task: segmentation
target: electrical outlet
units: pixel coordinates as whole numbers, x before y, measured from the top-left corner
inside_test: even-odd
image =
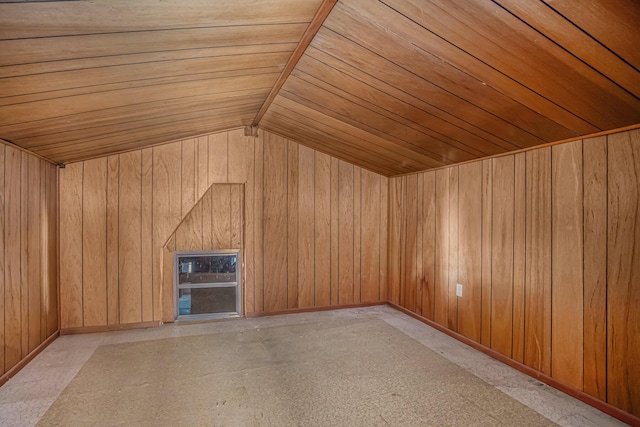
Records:
[[[456,287],[456,296],[458,297],[462,297],[463,291],[463,285],[461,284],[457,284]]]

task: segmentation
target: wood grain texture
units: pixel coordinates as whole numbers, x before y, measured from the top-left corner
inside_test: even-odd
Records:
[[[458,282],[459,248],[459,167],[453,167],[448,169],[449,175],[449,217],[448,221],[449,225],[449,241],[448,245],[449,249],[448,266],[448,292],[449,306],[447,316],[447,323],[449,328],[458,332],[458,298],[456,295],[456,287]]]
[[[492,299],[491,295],[492,291],[492,228],[493,202],[493,160],[483,160],[482,165],[482,268],[481,325],[481,343],[487,347],[491,347],[491,307]]]
[[[208,145],[208,179],[209,185],[213,183],[222,183],[227,182],[229,170],[228,167],[230,158],[236,158],[236,156],[230,156],[229,154],[232,150],[228,140],[230,135],[226,132],[218,133],[207,135]],[[235,140],[233,146],[234,154],[238,148]],[[236,162],[240,164],[245,162]]]
[[[83,311],[83,326],[94,326],[107,324],[107,258],[106,254],[107,244],[107,158],[102,158],[85,162],[82,192],[82,255]]]
[[[149,148],[142,150],[141,167],[141,268],[142,292],[141,296],[142,302],[142,316],[143,322],[154,321],[154,300],[153,277],[153,186],[153,150]]]
[[[314,150],[301,146],[299,150],[298,165],[299,175],[298,198],[298,250],[299,255],[298,264],[298,297],[299,307],[306,308],[314,306],[315,302],[315,239],[315,209],[314,186],[315,173]]]
[[[287,211],[287,254],[288,276],[288,297],[287,308],[298,308],[298,222],[298,212],[299,196],[298,186],[299,170],[298,157],[299,145],[292,141],[287,141]]]
[[[28,206],[29,187],[28,182],[29,162],[30,156],[25,152],[21,152],[20,187],[20,262],[21,269],[20,284],[20,308],[21,312],[20,316],[21,328],[20,334],[21,338],[21,358],[24,358],[29,352],[29,295],[28,250],[28,231],[29,227]]]
[[[422,316],[434,321],[435,296],[435,263],[436,249],[435,245],[436,227],[436,187],[435,172],[425,172],[423,178],[424,183],[423,189],[422,228],[423,253],[422,254],[423,268],[422,312]]]
[[[640,317],[638,309],[640,305],[640,290],[637,284],[639,275],[636,245],[640,237],[639,219],[637,214],[640,201],[639,197],[638,170],[640,135],[637,131],[608,136],[608,189],[607,228],[608,232],[607,257],[607,402],[636,416],[640,415],[640,337]]]
[[[7,284],[5,273],[6,269],[5,253],[7,252],[5,247],[6,237],[5,232],[7,227],[5,204],[6,200],[5,195],[5,178],[6,166],[5,162],[6,154],[6,146],[1,143],[0,150],[0,238],[0,293],[3,297],[0,300],[0,372],[5,372],[5,345],[6,341],[5,326],[5,322],[6,302],[4,297]]]
[[[360,303],[361,299],[361,247],[362,243],[361,238],[361,216],[362,194],[362,188],[361,173],[362,169],[358,167],[354,167],[353,176],[353,261],[353,303]]]
[[[552,302],[551,287],[551,263],[552,255],[551,246],[552,238],[551,225],[552,217],[551,208],[552,204],[551,189],[551,148],[543,148],[526,153],[526,177],[525,202],[526,206],[525,289],[526,298],[525,305],[525,346],[524,363],[529,366],[547,375],[551,375],[551,306]]]
[[[584,323],[584,392],[606,402],[607,367],[607,220],[607,138],[603,137],[583,140],[584,208],[583,216],[584,222]]]
[[[107,325],[120,324],[119,295],[119,176],[120,170],[119,155],[107,157],[107,183],[106,187],[107,197],[107,227],[106,231],[107,241],[106,249],[107,279]],[[61,222],[60,227],[61,233],[66,232],[67,228]],[[61,276],[63,269],[69,265],[61,261]],[[61,302],[61,307],[65,307],[65,303]]]
[[[493,189],[492,194],[492,218],[491,275],[492,279],[491,306],[491,348],[508,357],[512,356],[513,301],[513,270],[514,196],[514,155],[493,159],[492,174]]]
[[[380,301],[380,243],[381,239],[386,239],[386,235],[380,236],[381,207],[380,198],[381,189],[380,176],[366,170],[362,170],[362,232],[361,237],[362,245],[361,249],[362,253],[361,263],[362,267],[361,274],[361,302]]]
[[[354,207],[353,203],[354,191],[354,166],[340,160],[338,169],[339,191],[338,200],[339,204],[338,221],[338,250],[339,254],[338,259],[339,281],[339,304],[349,304],[353,303],[354,297],[354,218]]]
[[[582,140],[552,147],[552,323],[552,357],[551,372],[553,378],[578,389],[583,388],[583,220],[583,183]]]
[[[27,353],[33,351],[42,341],[41,331],[42,325],[41,321],[42,311],[41,301],[42,295],[41,230],[41,216],[43,212],[41,204],[41,160],[34,156],[28,156],[27,164],[28,168],[28,178],[26,183],[28,187],[27,216],[27,252],[26,257],[27,271],[22,273],[27,275],[28,297],[28,345],[26,349]]]
[[[330,229],[331,271],[331,280],[330,295],[331,305],[335,305],[339,304],[339,218],[339,162],[337,158],[331,158],[331,165],[330,188]]]
[[[482,161],[460,166],[459,171],[459,235],[458,282],[463,285],[463,295],[458,300],[458,332],[463,335],[475,341],[480,343],[481,333],[482,261],[482,215],[477,213],[482,212]]]
[[[418,284],[417,267],[417,233],[406,233],[405,246],[405,258],[404,267],[405,271],[404,290],[404,297],[403,306],[414,312],[416,311],[417,289]],[[407,230],[416,230],[418,223],[418,175],[414,175],[406,176],[406,226]]]
[[[209,193],[211,200],[211,208],[207,219],[211,224],[211,237],[208,239],[210,248],[226,249],[231,249],[231,214],[230,210],[231,194],[231,188],[226,185],[214,185],[210,189]],[[177,239],[176,246],[179,247]],[[179,236],[176,233],[176,238]]]
[[[380,301],[388,301],[389,299],[389,251],[389,179],[381,176],[380,179],[380,208],[381,206],[379,231],[380,235],[380,271],[379,275],[380,279]]]
[[[521,363],[524,363],[525,335],[525,268],[526,264],[525,257],[526,233],[526,199],[525,195],[526,177],[526,153],[518,153],[515,156],[514,201],[514,226],[513,259],[513,330],[512,355],[513,359]]]
[[[389,186],[389,221],[388,225],[389,229],[388,236],[388,260],[389,281],[388,285],[389,289],[388,294],[389,301],[400,304],[400,273],[403,268],[400,259],[400,248],[401,236],[404,231],[401,226],[401,218],[402,214],[401,209],[401,203],[402,193],[401,188],[402,178],[391,179]]]
[[[435,172],[435,203],[436,207],[435,232],[435,277],[434,310],[434,321],[446,327],[448,326],[449,312],[450,312],[449,305],[450,301],[449,294],[449,222],[450,215],[449,206],[449,188],[450,182],[448,169],[440,169]]]
[[[331,305],[331,207],[331,157],[325,154],[319,152],[315,152],[314,175],[314,220],[315,228],[314,232],[315,294],[315,302],[316,306],[327,306]],[[299,150],[305,150],[301,146]]]
[[[118,258],[119,262],[119,303],[120,323],[131,323],[140,322],[142,318],[142,311],[141,288],[142,284],[141,271],[141,150],[119,155],[120,168],[118,216],[119,222]]]
[[[61,328],[83,326],[82,302],[83,298],[82,269],[77,267],[82,266],[82,218],[83,202],[82,197],[83,175],[83,163],[69,164],[60,174],[60,229],[65,231],[60,233],[60,264],[65,267],[60,270],[60,290],[61,306],[65,308],[61,312]],[[7,221],[14,221],[15,208],[20,206],[16,199],[15,188],[7,186],[5,197],[7,207],[12,207],[6,211]],[[10,276],[5,279],[7,284],[11,286],[18,281],[17,276],[12,276],[15,267],[19,273],[19,265],[14,265],[15,259],[7,258],[7,271]],[[8,167],[6,172],[10,177],[14,172],[12,164],[18,164],[19,152],[7,148]],[[5,241],[14,245],[18,245],[19,241],[13,230],[7,228]],[[11,304],[7,304],[7,309],[11,308]]]

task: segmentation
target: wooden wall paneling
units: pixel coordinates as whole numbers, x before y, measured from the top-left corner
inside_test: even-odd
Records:
[[[5,249],[6,212],[5,207],[5,174],[6,170],[5,153],[5,145],[0,146],[0,295],[3,295],[0,299],[0,372],[5,373],[5,312],[6,308],[5,293],[5,289],[7,285],[5,273],[6,271],[6,264],[5,255],[7,251]]]
[[[390,241],[389,224],[389,178],[380,175],[380,221],[379,230],[380,252],[379,256],[380,260],[379,283],[380,291],[380,301],[389,301],[389,267],[388,246]]]
[[[405,176],[399,178],[401,182],[400,191],[400,209],[399,213],[400,219],[399,259],[399,290],[398,297],[401,305],[406,304],[406,277],[407,269],[406,271],[407,227],[407,177]]]
[[[210,188],[211,204],[210,217],[206,219],[211,222],[211,249],[232,249],[231,234],[231,214],[230,210],[231,196],[230,186],[226,185],[214,185]],[[177,235],[176,234],[176,246],[180,251],[181,245]]]
[[[353,247],[354,269],[354,303],[359,303],[361,300],[361,242],[361,221],[362,187],[361,168],[354,166],[353,193]]]
[[[552,206],[551,187],[551,147],[526,152],[526,177],[525,200],[526,209],[525,254],[525,344],[524,363],[529,366],[547,375],[551,375],[551,261],[552,257],[551,236]]]
[[[60,228],[65,231],[60,234],[60,284],[61,312],[61,328],[83,327],[82,286],[82,203],[83,163],[72,163],[60,172]],[[6,173],[5,216],[6,220],[5,241],[8,247],[16,247],[20,245],[18,224],[19,220],[19,180],[20,152],[7,146],[6,151]],[[5,293],[10,296],[6,299],[5,315],[8,320],[5,324],[7,342],[11,342],[13,338],[15,320],[19,318],[19,305],[15,307],[15,296],[20,294],[14,288],[19,282],[19,261],[16,257],[17,251],[9,251],[6,256],[5,285]],[[17,361],[16,355],[9,346],[5,355],[6,368],[13,366]]]
[[[339,302],[339,218],[339,159],[332,157],[331,162],[330,192],[331,226],[330,246],[331,258],[331,280],[330,295],[331,305],[337,305]]]
[[[235,139],[233,149],[230,148],[228,131],[207,135],[208,145],[208,181],[209,185],[216,183],[224,183],[228,181],[229,174],[228,163],[231,157],[238,159],[237,151],[239,147]],[[235,165],[237,166],[239,162],[236,161]],[[235,153],[232,157],[231,152]]]
[[[339,265],[339,304],[351,304],[354,300],[354,189],[354,166],[341,160],[339,163],[339,215],[338,213]]]
[[[213,199],[212,194],[214,190],[211,186],[205,193],[199,203],[201,204],[202,210],[202,244],[203,250],[206,250],[215,248],[213,226]]]
[[[230,187],[231,198],[230,196],[230,212],[231,248],[236,249],[242,249],[244,246],[244,234],[243,230],[244,216],[244,185],[240,184],[233,184]]]
[[[389,185],[389,217],[388,246],[389,292],[388,297],[390,301],[396,304],[401,304],[400,297],[400,279],[402,266],[400,258],[401,246],[401,235],[403,232],[401,225],[402,178],[391,178]]]
[[[292,141],[287,141],[287,201],[288,205],[287,212],[287,238],[288,236],[287,249],[288,281],[288,297],[287,308],[298,308],[298,247],[299,243],[298,236],[298,217],[299,201],[298,178],[299,173],[298,164],[298,153],[299,145]]]
[[[83,312],[83,326],[95,326],[107,324],[107,195],[107,159],[105,157],[85,162],[82,187],[82,254]]]
[[[162,317],[164,322],[173,322],[176,316],[174,275],[168,273],[173,272],[173,267],[175,262],[174,253],[176,249],[175,235],[171,235],[162,250],[162,254],[160,260],[162,273],[161,278],[162,284],[161,288],[162,296]]]
[[[640,132],[636,130],[627,133],[608,136],[608,193],[607,227],[608,233],[607,256],[607,402],[636,416],[640,416],[640,310],[640,288],[638,284],[640,277],[640,263],[636,246],[640,238],[640,218],[637,214],[639,205],[638,160],[640,156]]]
[[[58,182],[58,171],[57,167],[46,165],[48,174],[47,189],[47,207],[48,213],[47,217],[48,223],[47,243],[48,263],[47,267],[48,277],[48,300],[49,304],[47,308],[47,336],[51,336],[59,328],[58,319],[59,315],[58,294],[59,289],[58,280],[58,194],[59,187]],[[2,229],[0,229],[0,240],[4,235]],[[0,190],[0,194],[4,197],[4,192]],[[2,212],[2,204],[0,204],[0,212]],[[0,188],[4,189],[4,185],[0,185]],[[0,272],[0,277],[2,277],[2,272]]]
[[[483,166],[482,161],[459,166],[459,263],[458,282],[463,285],[463,295],[458,300],[458,333],[479,343],[481,338],[481,322],[482,316],[481,309],[482,287],[482,178]]]
[[[298,292],[298,302],[300,307],[313,307],[315,300],[315,274],[314,270],[315,260],[314,228],[315,224],[314,218],[315,210],[314,205],[315,201],[314,196],[314,150],[300,145],[298,157],[298,170],[299,176],[297,200],[298,204],[298,248],[298,272],[297,283],[299,287]]]
[[[255,206],[254,231],[255,277],[255,286],[254,290],[255,312],[261,312],[265,310],[264,301],[264,202],[264,133],[259,132],[258,136],[255,140],[254,162],[255,168],[255,178],[254,201]]]
[[[583,267],[584,287],[583,291],[584,299],[583,327],[584,341],[584,392],[606,402],[607,378],[607,215],[607,136],[583,140],[584,230],[584,258]]]
[[[184,218],[175,232],[176,251],[198,251],[203,250],[203,205],[198,203],[192,209]],[[231,243],[231,227],[230,204],[231,200],[230,193],[230,189],[227,185],[224,192],[226,195],[225,204],[222,209],[226,211],[223,218],[228,219],[222,225],[225,231],[224,246],[214,247],[216,249],[229,249],[233,247]]]
[[[119,297],[120,323],[133,323],[142,321],[141,240],[141,165],[142,159],[140,150],[119,155],[120,161],[119,204],[118,208],[119,226],[119,242],[118,246],[119,270]]]
[[[28,167],[27,236],[27,268],[26,272],[28,283],[28,328],[26,332],[28,340],[27,354],[35,349],[41,342],[41,306],[42,288],[44,284],[42,280],[41,247],[41,218],[43,211],[41,204],[41,159],[28,155]]]
[[[491,308],[491,348],[508,357],[512,357],[513,299],[513,255],[514,233],[514,163],[515,159],[513,155],[493,159],[492,176],[493,187],[492,192],[492,222],[491,273],[492,277]]]
[[[554,379],[579,390],[583,388],[583,181],[582,140],[552,147],[552,307],[552,357],[551,372]]]
[[[456,288],[458,281],[459,241],[459,167],[455,166],[448,169],[449,173],[449,266],[449,274],[448,278],[449,282],[448,293],[449,297],[448,320],[449,328],[458,332],[458,298],[456,295]]]
[[[520,363],[524,363],[525,333],[525,278],[526,206],[525,192],[526,180],[526,162],[525,153],[517,153],[515,157],[514,206],[514,228],[513,263],[513,330],[512,357]]]
[[[5,252],[4,293],[4,373],[13,367],[21,358],[21,303],[20,298],[21,272],[20,247],[21,243],[20,232],[20,223],[21,151],[8,146],[5,149],[5,203],[4,207],[5,231],[4,239],[5,247],[14,249]],[[75,290],[81,287],[81,278],[77,278],[77,272],[65,270],[66,279],[63,296],[75,304],[70,304],[70,310],[63,319],[68,322],[81,322],[81,303],[77,302],[77,294]],[[70,249],[64,256],[74,259],[81,250],[81,242],[76,233],[65,237],[61,242],[61,247]],[[81,221],[76,204],[75,209],[66,210],[61,213],[61,220],[76,225]],[[77,187],[69,185],[65,179],[60,196],[64,200],[77,200]],[[82,174],[81,168],[70,173]]]
[[[331,250],[331,165],[332,159],[329,155],[315,151],[314,176],[314,182],[315,232],[314,236],[315,248],[314,254],[315,276],[315,302],[316,306],[327,306],[331,305],[331,261],[332,257]],[[300,150],[304,149],[301,145]]]
[[[152,198],[153,234],[153,283],[154,305],[154,320],[174,321],[174,307],[165,305],[166,298],[160,298],[167,293],[173,295],[173,285],[166,289],[162,274],[163,268],[164,245],[170,235],[181,220],[182,201],[180,196],[181,188],[181,143],[161,145],[153,148],[153,194]]]
[[[201,136],[196,139],[196,181],[197,179],[196,186],[197,189],[196,194],[196,199],[200,200],[211,184],[209,180],[209,147],[208,136]]]
[[[380,239],[385,237],[380,235],[381,207],[380,198],[381,186],[381,176],[363,169],[362,172],[362,204],[361,209],[362,213],[361,256],[361,302],[380,301]]]
[[[482,244],[481,251],[482,255],[481,316],[481,344],[491,347],[491,316],[492,310],[491,306],[492,296],[492,278],[491,274],[492,270],[492,241],[493,185],[493,160],[483,160],[482,165]]]
[[[267,133],[264,140],[264,276],[264,307],[266,311],[274,311],[287,309],[287,171],[287,143],[283,138]]]
[[[448,326],[449,310],[449,253],[449,230],[450,212],[449,207],[450,195],[450,182],[448,169],[440,169],[435,171],[435,203],[436,207],[435,232],[435,281],[434,304],[434,321],[446,327]]]
[[[406,255],[404,266],[405,272],[405,291],[404,306],[412,312],[416,312],[417,288],[418,279],[417,274],[417,235],[416,231],[418,224],[418,205],[417,201],[418,191],[418,175],[414,174],[406,177],[406,232],[405,243],[406,247],[405,251]]]
[[[197,186],[197,171],[196,148],[196,143],[195,139],[189,139],[182,141],[181,164],[181,200],[182,202],[181,217],[183,219],[195,204],[197,200]]]
[[[416,278],[416,312],[418,315],[422,315],[422,304],[423,298],[422,294],[424,289],[424,269],[423,264],[424,260],[423,249],[423,218],[424,200],[424,174],[418,174],[417,177],[418,182],[417,189],[417,227],[415,237],[416,235]]]
[[[47,316],[49,301],[48,288],[49,290],[48,261],[48,218],[49,214],[47,200],[48,162],[41,159],[39,167],[40,180],[40,187],[38,192],[39,202],[39,228],[40,226],[39,240],[37,244],[38,248],[40,261],[39,282],[40,305],[39,309],[40,313],[39,343],[43,342],[49,335],[47,333]]]
[[[118,154],[107,158],[107,187],[106,237],[107,241],[106,245],[107,283],[107,325],[120,324],[119,289],[119,196],[120,163]],[[68,230],[68,224],[61,224],[60,230]],[[60,210],[62,210],[64,201],[60,198]],[[62,299],[60,307],[66,307],[66,303]],[[61,259],[60,265],[65,266],[65,260]],[[66,173],[66,169],[60,172],[61,177]],[[74,326],[61,326],[63,328]],[[159,284],[159,277],[157,281]]]
[[[20,200],[21,211],[20,218],[20,258],[21,272],[20,281],[21,293],[20,298],[21,304],[21,357],[26,356],[29,352],[29,283],[28,278],[29,274],[28,265],[28,239],[29,219],[28,215],[29,183],[28,177],[29,163],[29,155],[25,152],[21,152],[21,165],[20,180],[21,184],[20,189],[21,193]]]
[[[423,174],[423,186],[422,229],[423,253],[422,251],[423,279],[422,302],[421,304],[423,317],[434,321],[435,297],[435,286],[436,226],[436,172],[432,171]]]

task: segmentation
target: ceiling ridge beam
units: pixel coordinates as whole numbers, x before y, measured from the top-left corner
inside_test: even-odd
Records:
[[[308,47],[313,39],[336,4],[339,0],[324,0],[319,7],[286,64],[260,109],[256,115],[252,123],[254,127],[258,125],[282,87]]]

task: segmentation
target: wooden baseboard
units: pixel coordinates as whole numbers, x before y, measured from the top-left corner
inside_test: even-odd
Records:
[[[1,376],[0,377],[0,387],[4,384],[11,378],[14,376],[32,360],[49,345],[60,335],[59,331],[56,331],[49,337],[14,366]]]
[[[62,329],[60,332],[60,335],[69,335],[90,333],[103,332],[126,330],[135,329],[143,329],[148,328],[157,327],[161,325],[161,321],[146,321],[148,322],[129,323],[125,324],[109,325],[95,326],[71,328]]]
[[[248,318],[253,318],[269,316],[273,316],[287,314],[306,313],[315,312],[344,309],[356,308],[360,308],[383,305],[387,305],[386,300],[381,302],[375,302],[352,304],[347,304],[335,306],[327,306],[303,308],[288,309],[284,310],[269,312],[256,312],[248,313],[244,316]]]
[[[632,426],[640,426],[640,418],[635,416],[596,398],[580,390],[564,385],[551,377],[533,369],[533,368],[516,361],[447,328],[435,322],[410,311],[392,302],[388,302],[389,306],[424,323],[429,326],[497,360],[522,372],[556,389],[622,421]]]

